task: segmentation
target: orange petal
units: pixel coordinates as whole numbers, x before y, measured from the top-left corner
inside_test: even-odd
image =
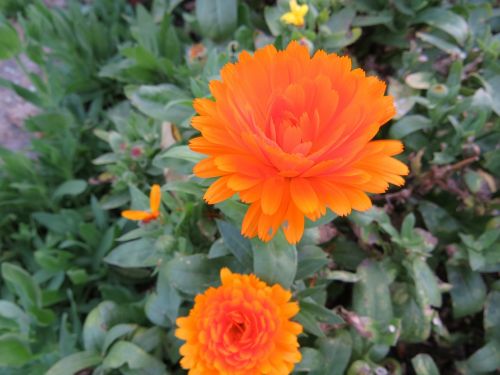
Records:
[[[203,198],[210,204],[215,204],[225,200],[233,196],[235,192],[227,187],[228,177],[225,176],[220,178],[211,185],[207,190]]]
[[[296,204],[291,203],[285,216],[286,221],[284,225],[284,231],[286,239],[289,243],[294,244],[298,242],[302,236],[304,229],[304,216],[302,212],[294,205]]]
[[[292,178],[290,184],[290,191],[292,198],[294,202],[301,211],[305,213],[311,213],[315,211],[319,203],[318,198],[315,192],[308,179],[302,178]]]
[[[216,166],[214,162],[214,158],[208,158],[202,160],[195,165],[193,169],[194,174],[198,177],[203,178],[209,178],[218,177],[226,173],[220,171]]]
[[[152,213],[158,213],[160,208],[161,200],[161,192],[160,185],[156,184],[154,184],[151,189],[150,196],[150,208]]]
[[[254,237],[257,233],[257,229],[259,221],[261,214],[261,204],[257,201],[249,206],[242,223],[242,235],[246,237]]]
[[[126,210],[121,213],[121,216],[129,220],[139,221],[146,220],[150,219],[152,215],[148,212],[144,211],[132,210]]]
[[[280,176],[276,176],[268,179],[264,182],[262,190],[262,198],[261,200],[262,212],[267,215],[274,215],[280,206],[285,186],[285,182],[284,178]]]
[[[353,208],[359,211],[366,211],[372,207],[372,203],[369,197],[365,193],[357,189],[347,188],[343,190],[343,191],[351,203]]]

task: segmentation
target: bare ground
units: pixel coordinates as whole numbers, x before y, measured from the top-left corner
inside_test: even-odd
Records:
[[[24,120],[37,112],[37,108],[25,101],[10,90],[5,88],[0,88],[0,146],[13,150],[20,150],[25,148],[29,142],[29,135],[23,128]],[[0,62],[0,77],[21,85],[27,88],[30,87],[30,82],[13,60],[8,60]]]
[[[12,150],[23,150],[29,143],[29,134],[24,130],[23,125],[25,119],[37,113],[37,108],[31,104],[25,101],[10,90],[0,86],[0,147],[4,147]],[[14,60],[7,60],[5,61],[0,61],[0,77],[8,80],[26,88],[31,88],[31,84],[29,80]],[[65,5],[65,0],[45,0],[45,3],[49,6],[61,7]],[[30,71],[36,71],[38,67],[23,56],[22,60]]]

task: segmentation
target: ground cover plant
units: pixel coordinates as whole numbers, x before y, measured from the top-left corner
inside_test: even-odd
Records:
[[[19,153],[0,148],[0,374],[316,374],[494,374],[500,367],[500,231],[498,185],[500,166],[500,8],[490,1],[384,0],[245,1],[241,0],[68,1],[63,7],[49,7],[39,0],[18,2],[0,1],[0,59],[14,59],[30,78],[33,90],[1,78],[0,83],[37,107],[39,112],[24,122],[31,139],[29,148]],[[26,57],[38,66],[35,72],[25,66]]]

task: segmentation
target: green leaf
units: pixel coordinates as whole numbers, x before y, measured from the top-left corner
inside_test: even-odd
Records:
[[[165,337],[165,333],[163,328],[159,327],[142,328],[141,326],[135,333],[131,341],[133,343],[147,352],[152,352],[156,350],[162,343]]]
[[[219,282],[219,275],[220,269],[223,265],[224,258],[208,259],[205,254],[194,254],[196,255],[186,256],[179,255],[165,264],[165,270],[164,271],[170,284],[182,292],[192,295],[203,293],[207,288],[216,284]]]
[[[278,283],[282,285],[284,288],[289,289],[295,277],[297,269],[297,251],[295,246],[288,243],[285,238],[282,232],[278,232],[272,240],[266,243],[259,240],[254,240],[252,245],[253,251],[253,269],[255,274],[262,280],[271,285]]]
[[[368,318],[365,324],[366,331],[370,334],[369,340],[375,344],[388,347],[393,346],[397,343],[398,338],[401,331],[401,321],[395,317],[388,322],[382,322],[378,321]]]
[[[225,256],[231,254],[231,251],[227,246],[222,238],[218,238],[220,239],[215,240],[210,247],[208,255],[207,254],[208,259],[212,259]]]
[[[227,219],[229,219],[236,223],[241,223],[246,213],[248,206],[245,204],[233,198],[234,199],[228,199],[222,202],[217,204],[215,207],[222,211]]]
[[[39,107],[44,106],[44,99],[36,93],[31,91],[23,86],[19,85],[0,77],[0,87],[4,87],[9,89],[13,91],[22,98],[31,103]]]
[[[438,369],[431,356],[427,354],[419,354],[413,358],[411,362],[416,374],[419,375],[439,375],[440,373]]]
[[[89,280],[89,276],[86,270],[82,268],[73,268],[75,269],[71,269],[66,272],[72,283],[76,285],[80,285],[85,284]]]
[[[283,14],[281,9],[277,6],[266,6],[264,9],[264,17],[267,25],[270,31],[273,36],[278,36],[281,32],[283,27],[280,18]]]
[[[407,85],[415,89],[420,89],[418,90],[427,89],[431,86],[434,77],[432,73],[428,72],[417,72],[407,75],[404,81],[408,84]]]
[[[88,314],[83,327],[83,338],[84,350],[92,352],[101,352],[107,332],[113,324],[119,315],[118,307],[114,302],[104,301],[97,306]]]
[[[157,265],[161,255],[156,250],[152,239],[146,238],[143,238],[124,243],[113,249],[104,259],[105,262],[112,265],[125,268],[132,268],[151,267]]]
[[[488,80],[489,81],[485,84],[487,92],[489,93],[493,103],[492,102],[492,107],[495,113],[499,116],[500,116],[500,75],[495,75],[495,76]]]
[[[293,318],[302,325],[305,331],[314,335],[318,337],[325,337],[324,333],[321,329],[314,315],[310,312],[306,310],[300,310],[298,314]]]
[[[433,271],[429,267],[426,261],[419,257],[412,260],[411,265],[410,273],[414,281],[417,293],[424,305],[430,304],[431,306],[440,307],[442,303],[442,298],[437,279]]]
[[[37,324],[41,326],[49,326],[53,324],[56,319],[56,315],[55,314],[52,310],[46,309],[41,308],[36,306],[32,306],[27,309],[27,311],[34,319]]]
[[[325,277],[326,279],[334,281],[340,281],[348,283],[354,283],[359,282],[360,278],[357,274],[345,271],[341,271],[335,270],[333,271],[327,270]]]
[[[427,306],[423,306],[417,302],[413,295],[406,290],[396,290],[393,295],[394,311],[396,316],[400,317],[401,321],[401,329],[400,340],[404,342],[415,343],[421,342],[427,340],[430,334],[432,314],[430,314]]]
[[[217,220],[217,226],[223,238],[225,244],[231,251],[231,252],[238,260],[243,266],[246,269],[251,273],[253,261],[252,256],[252,246],[250,241],[246,238],[241,235],[240,230],[230,223],[225,221]]]
[[[296,365],[293,372],[305,372],[310,373],[308,372],[314,371],[320,368],[321,364],[324,362],[324,358],[322,354],[316,349],[311,348],[307,347],[300,348],[302,358],[301,362]]]
[[[149,210],[150,208],[150,200],[148,196],[144,192],[133,185],[129,185],[129,189],[131,200],[130,206],[132,210]]]
[[[159,120],[172,122],[177,125],[182,125],[188,118],[194,114],[194,111],[191,104],[192,100],[185,92],[176,86],[171,84],[163,84],[159,85],[125,86],[125,93],[133,105],[142,112],[148,116]]]
[[[22,304],[26,309],[30,307],[41,307],[41,293],[40,289],[29,273],[19,266],[9,263],[3,263],[1,266],[1,270],[2,276],[5,281],[20,299]]]
[[[492,372],[500,368],[500,342],[496,340],[492,340],[485,345],[474,353],[466,362],[467,367],[469,368],[472,373],[481,373]]]
[[[446,82],[446,87],[450,88],[450,97],[455,97],[458,93],[460,89],[463,76],[463,63],[461,60],[457,60],[452,63],[450,68]]]
[[[454,37],[457,42],[462,45],[464,44],[469,32],[467,22],[462,17],[451,11],[441,8],[434,7],[436,8],[428,8],[419,14],[413,21],[413,23],[425,23],[442,30]]]
[[[85,191],[87,187],[87,182],[83,180],[68,180],[57,187],[53,194],[52,198],[57,200],[61,198],[66,195],[73,196],[79,195]]]
[[[139,328],[139,326],[135,324],[117,324],[110,329],[106,334],[102,348],[102,355],[105,355],[108,350],[113,343],[119,338],[125,336],[129,336]]]
[[[0,59],[9,59],[17,55],[21,52],[22,48],[21,42],[18,36],[17,32],[8,22],[2,15],[0,18]]]
[[[373,15],[357,15],[352,22],[352,26],[361,27],[371,26],[385,24],[390,24],[394,18],[393,11],[388,9],[389,10],[384,10],[377,13]]]
[[[457,220],[453,217],[444,209],[438,205],[432,202],[422,200],[419,204],[419,209],[422,214],[422,216],[427,228],[434,234],[452,235],[456,235],[456,233],[459,229],[459,224]]]
[[[485,304],[484,315],[484,328],[486,332],[486,337],[495,339],[500,340],[500,291],[491,291],[488,296]],[[1,315],[1,309],[0,312]]]
[[[418,92],[414,90],[407,85],[403,84],[396,79],[390,78],[388,91],[390,95],[394,97],[397,113],[394,119],[401,119],[407,113],[412,109],[416,102],[416,96]]]
[[[431,34],[422,32],[416,32],[416,36],[422,40],[453,56],[463,59],[466,55],[460,48],[455,45],[448,42],[443,39]]]
[[[32,357],[27,340],[20,335],[15,334],[11,333],[7,333],[0,336],[0,368],[6,366],[21,366],[25,364],[30,361]]]
[[[51,231],[59,234],[66,235],[69,233],[73,233],[74,234],[78,233],[78,229],[82,219],[80,215],[74,210],[61,210],[60,213],[36,212],[32,213],[33,219]]]
[[[346,368],[349,363],[352,351],[352,341],[351,336],[346,330],[340,330],[335,332],[335,337],[331,337],[319,338],[317,341],[317,345],[324,358],[322,370],[310,375],[343,375]]]
[[[198,23],[200,27],[201,35],[216,40],[221,40],[230,36],[237,27],[237,0],[196,0],[195,10]]]
[[[355,242],[347,240],[343,236],[335,240],[333,250],[331,254],[332,258],[339,266],[348,270],[356,270],[360,263],[367,257],[367,253],[364,252]]]
[[[191,170],[193,165],[204,159],[205,157],[204,155],[197,153],[193,151],[187,146],[175,146],[170,148],[166,151],[158,155],[153,161],[153,165],[160,168],[171,167],[171,159],[176,159],[184,162],[188,165],[188,169]]]
[[[416,132],[420,130],[430,129],[432,127],[432,123],[430,119],[426,117],[419,115],[410,115],[404,117],[391,126],[390,131],[390,138],[401,139],[412,133]]]
[[[325,36],[325,39],[323,43],[325,49],[329,49],[338,50],[354,43],[361,37],[362,33],[362,28],[356,27],[350,30],[334,33]]]
[[[392,305],[389,288],[389,282],[386,276],[386,271],[383,270],[382,265],[372,260],[367,259],[358,266],[357,273],[360,279],[354,286],[353,293],[353,305],[354,309],[359,315],[369,317],[376,321],[386,324],[392,319],[393,315]]]
[[[331,310],[314,302],[311,298],[306,299],[308,300],[303,300],[299,302],[300,306],[300,310],[308,313],[315,317],[316,320],[333,325],[338,324],[344,323],[344,320],[337,314]]]
[[[328,260],[327,255],[320,247],[311,245],[307,245],[305,246],[301,246],[298,252],[298,256],[297,273],[295,277],[296,280],[300,280],[310,276],[327,264],[328,264]]]
[[[471,270],[467,267],[461,266],[453,266],[448,264],[446,267],[448,276],[448,281],[452,286],[451,292],[453,311],[453,316],[457,319],[465,316],[474,314],[482,310],[486,297],[486,287],[480,274]]]
[[[199,185],[192,181],[170,181],[165,185],[164,190],[167,191],[176,192],[189,194],[201,198],[203,195],[203,188]]]
[[[472,193],[477,194],[481,188],[483,184],[484,180],[483,181],[482,175],[475,171],[471,170],[467,170],[464,176],[464,180],[467,186]]]
[[[77,373],[82,370],[87,369],[94,367],[100,363],[102,359],[99,355],[94,352],[88,351],[84,351],[75,353],[63,358],[57,362],[47,371],[45,375],[64,375],[73,374]]]
[[[4,300],[0,300],[0,330],[4,329],[7,325],[6,320],[10,320],[14,323],[13,327],[15,331],[19,331],[24,334],[28,334],[29,330],[30,322],[30,318],[20,307],[13,303],[9,301]]]
[[[124,341],[117,341],[111,348],[108,354],[105,358],[102,364],[102,369],[118,369],[125,365],[132,370],[141,370],[141,373],[145,375],[163,375],[167,372],[164,364],[156,358],[146,352],[135,344]]]
[[[373,373],[372,368],[368,363],[362,360],[357,360],[352,363],[347,372],[347,375],[369,374]]]
[[[157,281],[157,287],[156,291],[149,295],[146,300],[145,312],[150,321],[157,325],[164,327],[167,327],[175,323],[182,300],[180,295],[171,283],[167,274],[167,267],[161,267],[159,273]]]

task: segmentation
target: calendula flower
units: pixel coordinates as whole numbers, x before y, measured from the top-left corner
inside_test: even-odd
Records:
[[[205,46],[201,43],[196,43],[198,44],[193,44],[190,48],[189,46],[187,53],[189,63],[190,62],[198,61],[204,59],[206,56],[207,50]]]
[[[311,58],[306,48],[293,41],[284,51],[279,52],[271,45],[256,51],[253,56],[246,52],[241,53],[237,63],[226,65],[221,72],[221,81],[210,81],[210,89],[214,99],[196,99],[193,104],[198,114],[192,121],[192,125],[201,132],[201,136],[191,140],[191,149],[209,156],[195,166],[194,173],[201,178],[218,178],[206,192],[204,198],[210,204],[221,202],[237,193],[242,201],[250,205],[242,224],[242,234],[248,237],[257,236],[264,241],[270,240],[281,226],[290,244],[299,241],[303,233],[305,216],[313,221],[325,215],[327,207],[339,215],[347,215],[354,209],[362,211],[371,208],[371,202],[366,193],[382,193],[388,189],[389,183],[402,186],[408,170],[405,164],[391,157],[403,151],[403,143],[393,140],[372,140],[381,126],[394,116],[395,110],[392,97],[384,95],[386,84],[374,77],[367,77],[362,69],[351,69],[351,59],[319,51]]]
[[[296,0],[290,0],[289,3],[290,8],[290,12],[283,14],[280,19],[285,23],[294,25],[299,27],[303,26],[305,22],[304,18],[308,11],[308,5],[304,4],[299,6]]]
[[[190,375],[257,375],[270,374],[274,375],[289,374],[293,368],[301,359],[297,337],[302,331],[302,325],[289,320],[299,312],[298,304],[290,301],[291,293],[278,285],[269,286],[254,275],[244,275],[231,273],[229,269],[225,268],[220,271],[222,286],[215,288],[210,288],[203,294],[196,296],[194,306],[187,317],[178,318],[175,335],[186,342],[180,349],[182,367],[189,370]]]
[[[161,193],[160,187],[158,184],[154,184],[151,189],[150,194],[150,211],[132,210],[127,210],[123,211],[121,215],[125,218],[131,220],[147,222],[157,219],[160,215]]]

